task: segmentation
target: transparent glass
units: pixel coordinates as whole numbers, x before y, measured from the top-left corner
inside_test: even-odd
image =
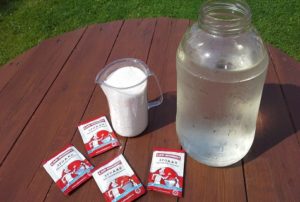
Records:
[[[269,59],[267,52],[259,35],[251,23],[251,13],[248,5],[243,1],[221,1],[215,0],[205,2],[200,9],[199,20],[187,30],[177,50],[176,64],[177,76],[177,103],[176,128],[179,139],[183,147],[190,156],[196,160],[207,165],[219,167],[230,165],[242,159],[248,152],[253,142],[255,133],[257,117]]]
[[[106,96],[108,102],[112,124],[114,129],[119,135],[127,137],[133,137],[143,132],[146,128],[148,124],[148,109],[155,107],[159,105],[163,102],[163,97],[161,89],[158,80],[156,76],[143,61],[137,59],[131,58],[123,58],[115,61],[105,66],[98,74],[95,81],[101,87],[103,91]],[[130,83],[133,84],[125,87],[120,85],[116,86],[110,84],[106,82],[110,75],[120,69],[126,67],[132,67],[137,68],[142,71],[145,75],[143,79],[136,83]],[[148,102],[147,97],[147,81],[150,76],[154,76],[158,88],[160,92],[159,98],[153,101]],[[134,76],[132,75],[125,74],[121,76]]]

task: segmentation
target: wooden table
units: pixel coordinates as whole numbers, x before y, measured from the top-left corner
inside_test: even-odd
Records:
[[[82,153],[86,155],[81,138],[77,130],[78,123],[101,115],[109,115],[106,99],[99,87],[95,85],[94,80],[97,73],[104,65],[118,58],[131,57],[139,58],[147,63],[158,76],[163,89],[165,101],[161,106],[150,111],[148,129],[141,136],[134,138],[119,138],[123,146],[89,160],[96,166],[119,153],[123,153],[144,184],[146,184],[152,153],[152,148],[156,146],[172,148],[180,148],[175,129],[176,99],[176,84],[175,55],[178,44],[190,21],[165,18],[118,21],[105,24],[93,25],[44,41],[4,66],[0,71],[0,201],[100,201],[104,200],[93,179],[91,179],[69,196],[63,195],[42,167],[42,161],[69,143],[74,144]],[[139,200],[144,201],[286,201],[300,201],[300,106],[300,63],[292,59],[271,46],[268,46],[271,60],[257,124],[256,138],[251,150],[243,160],[233,166],[225,168],[213,168],[200,164],[188,157],[186,164],[184,197],[180,199],[159,193],[149,192]],[[157,92],[151,91],[149,97],[155,97]],[[154,82],[150,82],[150,89],[155,87]]]

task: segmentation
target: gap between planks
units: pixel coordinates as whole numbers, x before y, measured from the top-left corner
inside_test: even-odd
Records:
[[[117,35],[111,48],[109,54],[106,59],[105,64],[105,66],[108,62],[115,47],[115,45],[119,37],[121,31],[125,22],[126,21],[122,21],[122,23],[118,31]],[[88,107],[90,104],[96,89],[97,85],[96,83],[94,87],[94,88],[89,98],[89,100],[81,116],[80,120],[82,121],[87,111]],[[48,191],[43,201],[46,201],[48,195],[51,190],[53,183],[50,186]],[[126,147],[127,138],[125,138],[125,141],[123,147],[124,147],[122,152],[120,153],[124,153],[124,150]],[[77,131],[77,129],[76,129],[73,134],[72,138],[71,139],[71,143],[74,139]],[[155,20],[154,31],[155,29],[155,27],[157,20]],[[152,41],[154,33],[155,32],[153,32],[151,40]],[[149,49],[147,54],[148,55],[149,53]]]
[[[87,29],[87,27],[85,27],[81,35],[78,39],[75,45],[66,58],[62,66],[55,77],[51,83],[49,87],[45,92],[41,99],[34,110],[33,110],[32,114],[31,114],[16,138],[1,162],[0,163],[0,168],[1,168],[7,158],[20,138],[27,125],[31,120],[37,110],[47,95],[49,91],[50,90],[57,79],[62,71],[66,63],[67,63],[71,56],[73,52],[74,51],[81,40]]]
[[[47,90],[45,94],[35,110],[34,109],[34,113],[30,116],[30,118],[27,122],[23,129],[22,128],[21,135],[23,131],[26,127],[29,122],[44,99],[55,82],[60,74],[63,68],[68,61],[71,56],[79,43],[84,35],[88,27],[85,27],[83,33],[80,37],[78,41],[70,53],[70,55],[68,56],[61,69],[54,80],[51,84],[49,88]],[[35,176],[34,174],[33,176],[29,182],[27,186],[28,188]],[[36,173],[39,169],[41,166],[43,162],[42,163],[41,161],[39,166],[34,173]],[[18,137],[17,139],[19,139]]]
[[[297,127],[295,122],[293,118],[292,111],[290,110],[287,97],[283,88],[284,83],[280,78],[278,70],[276,70],[280,67],[277,67],[277,63],[273,62],[273,54],[271,53],[272,51],[270,46],[271,45],[267,46],[267,50],[269,54],[270,60],[272,63],[274,68],[273,68],[278,81],[280,85],[280,89],[282,94],[286,109],[287,113],[288,111],[289,118],[293,128],[294,132],[297,133]],[[297,136],[298,144],[300,147],[300,140]]]
[[[111,49],[109,53],[105,62],[106,65],[111,54],[117,40],[119,36],[120,31],[122,28],[124,24],[124,20],[122,20],[121,25],[119,29],[116,37],[114,41]],[[88,103],[87,104],[81,116],[80,120],[82,121],[85,113],[86,113],[88,107],[90,103],[94,93],[97,86],[97,84],[95,84],[95,85],[90,96],[89,97]],[[43,202],[46,201],[46,200],[51,189],[53,185],[53,182],[51,182],[51,183],[48,190],[47,191],[43,200]],[[74,132],[70,141],[71,142],[72,142],[76,134],[77,128],[76,128]],[[89,26],[85,29],[87,29],[91,26]],[[82,36],[83,38],[83,35]]]

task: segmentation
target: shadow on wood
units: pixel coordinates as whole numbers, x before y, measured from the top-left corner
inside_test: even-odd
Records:
[[[167,92],[163,94],[163,98],[164,98],[163,102],[161,105],[150,110],[149,119],[149,125],[145,132],[150,133],[161,128],[174,122],[175,122],[176,116],[176,92],[174,91],[172,92]]]
[[[292,122],[288,106],[282,96],[278,96],[279,92],[283,88],[293,95],[294,99],[300,101],[300,87],[295,85],[287,84],[280,85],[278,84],[265,84],[262,98],[261,103],[260,110],[257,122],[257,127],[254,142],[249,152],[244,159],[245,164],[246,163],[253,160],[281,142],[292,135],[296,135],[296,132],[300,130],[300,128],[297,128]],[[295,139],[297,142],[297,137]],[[300,107],[297,109],[300,110]]]

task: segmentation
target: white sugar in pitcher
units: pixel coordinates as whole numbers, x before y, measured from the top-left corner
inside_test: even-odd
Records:
[[[107,98],[112,125],[116,133],[122,136],[129,137],[137,136],[145,130],[148,124],[148,110],[153,107],[160,105],[163,100],[163,95],[158,80],[156,76],[143,61],[132,58],[123,58],[115,61],[105,66],[98,74],[95,81],[101,87]],[[160,97],[154,101],[148,102],[147,95],[147,83],[150,76],[154,77],[160,92]]]

